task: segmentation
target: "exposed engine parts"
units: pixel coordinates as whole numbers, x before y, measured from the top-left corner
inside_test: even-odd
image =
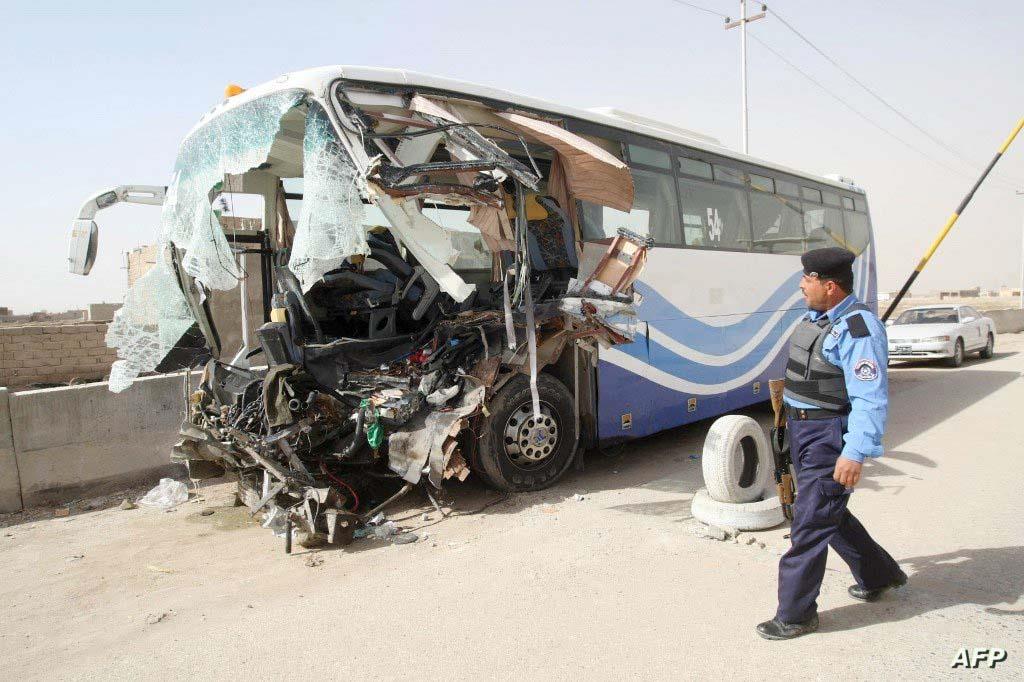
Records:
[[[633,286],[652,243],[622,229],[605,244],[580,242],[577,200],[628,210],[632,203],[633,183],[622,159],[551,121],[477,102],[338,81],[329,101],[288,90],[228,110],[193,133],[183,147],[166,207],[170,275],[186,298],[175,311],[178,328],[195,319],[189,338],[193,348],[205,343],[207,360],[199,385],[189,390],[188,416],[174,454],[199,476],[229,469],[238,477],[240,498],[289,541],[346,543],[384,507],[419,485],[428,491],[474,472],[492,488],[533,491],[555,482],[594,433],[596,348],[632,341],[635,319]],[[265,318],[230,362],[220,356],[219,324],[207,300],[214,289],[225,289],[243,272],[230,253],[259,253]],[[247,241],[260,247],[245,252],[236,231],[230,241],[208,226],[213,219],[232,232],[242,224],[212,213],[205,203],[216,190],[262,187],[274,220]],[[124,354],[122,383],[154,363]],[[124,316],[118,331],[130,342],[151,332]],[[224,177],[217,180],[205,155],[220,149]],[[284,193],[281,178],[303,177],[303,193]],[[288,201],[303,201],[298,225],[290,219]],[[304,124],[302,148],[283,138],[295,135]]]

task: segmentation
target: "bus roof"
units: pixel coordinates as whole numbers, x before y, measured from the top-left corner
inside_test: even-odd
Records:
[[[724,146],[715,138],[615,108],[603,107],[580,109],[466,81],[451,79],[402,69],[343,65],[336,65],[307,69],[286,74],[223,101],[207,113],[192,130],[200,127],[212,119],[240,104],[277,91],[301,88],[327,100],[328,89],[335,80],[361,81],[370,84],[381,84],[423,88],[485,100],[491,100],[518,107],[570,117],[717,154],[845,190],[863,194],[864,190],[860,187],[791,168],[741,153]]]

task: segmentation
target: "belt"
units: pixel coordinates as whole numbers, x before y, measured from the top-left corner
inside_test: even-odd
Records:
[[[788,418],[798,421],[811,420],[821,420],[835,418],[844,416],[848,413],[825,409],[793,407],[786,405],[786,414]]]

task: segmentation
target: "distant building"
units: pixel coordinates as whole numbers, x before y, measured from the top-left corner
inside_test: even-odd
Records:
[[[111,321],[115,312],[121,307],[122,303],[94,303],[88,305],[87,319],[91,322],[104,321]]]
[[[977,298],[981,296],[981,286],[972,289],[960,290],[955,290],[939,291],[939,300],[949,298]]]

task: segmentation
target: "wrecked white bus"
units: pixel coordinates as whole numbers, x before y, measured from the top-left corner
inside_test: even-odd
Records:
[[[584,448],[650,434],[768,399],[767,378],[781,375],[783,342],[801,314],[799,255],[808,249],[838,243],[857,252],[857,294],[871,305],[875,299],[872,238],[864,193],[850,182],[816,177],[732,153],[710,138],[614,110],[577,110],[465,83],[391,69],[328,67],[294,73],[247,91],[239,89],[208,113],[184,140],[168,187],[121,187],[90,199],[72,230],[71,270],[87,273],[96,248],[95,211],[118,201],[162,202],[157,265],[130,288],[107,336],[119,359],[111,371],[111,390],[124,390],[138,374],[203,366],[200,382],[188,388],[187,417],[173,455],[197,477],[235,472],[244,501],[323,541],[342,542],[379,507],[419,483],[440,488],[445,479],[476,473],[487,485],[504,490],[538,490],[555,482]],[[247,220],[224,214],[221,196],[258,196],[261,216]],[[240,311],[216,303],[241,283]]]

